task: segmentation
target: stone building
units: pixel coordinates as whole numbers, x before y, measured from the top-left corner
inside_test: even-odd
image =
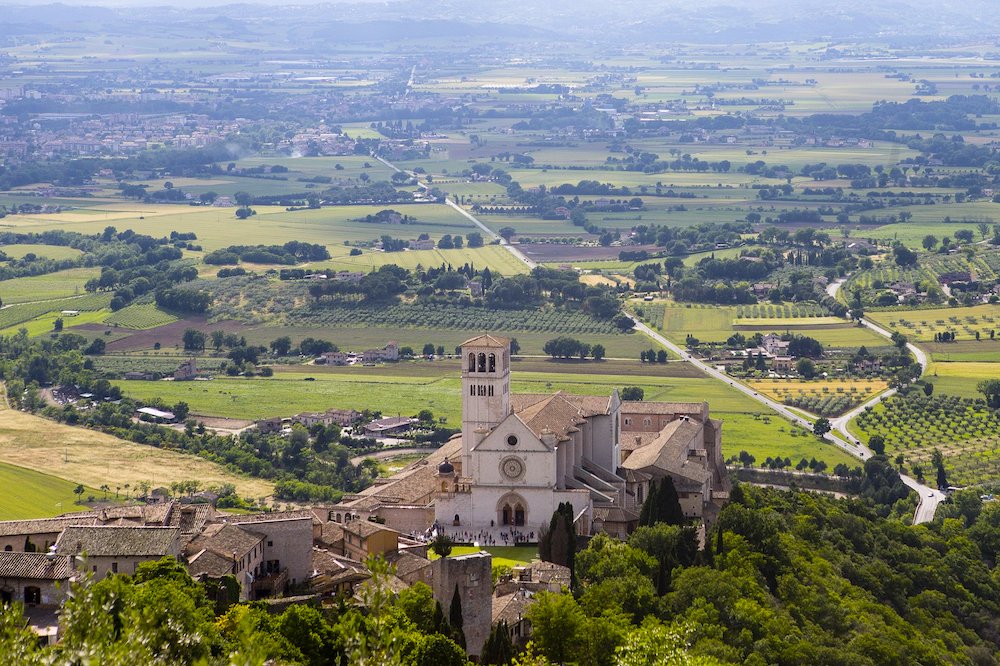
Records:
[[[473,657],[479,656],[491,630],[493,602],[492,597],[492,556],[483,550],[479,552],[460,556],[440,558],[432,562],[433,593],[435,600],[439,602],[447,616],[456,588],[461,599],[463,622],[463,630],[466,641],[466,652]]]

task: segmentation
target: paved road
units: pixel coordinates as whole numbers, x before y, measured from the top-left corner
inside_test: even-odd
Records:
[[[914,517],[914,524],[932,521],[939,504],[946,499],[946,494],[936,489],[920,483],[913,478],[906,475],[901,475],[901,480],[918,494],[918,504]],[[855,441],[848,429],[849,422],[868,408],[876,405],[896,393],[896,389],[889,389],[830,422],[833,427],[851,441]],[[928,361],[926,353],[914,344],[907,343],[907,350],[914,355],[923,372],[927,371]],[[891,338],[892,332],[864,317],[861,324],[880,336]],[[835,298],[846,279],[840,279],[828,285],[826,291],[831,297]],[[859,442],[857,447],[865,452],[863,459],[871,456],[872,452]]]
[[[637,319],[632,317],[636,329],[698,368],[711,377],[725,383],[774,411],[793,423],[811,431],[814,423],[788,407],[762,395],[724,373],[698,359]],[[889,390],[864,403],[841,417],[831,420],[832,427],[845,438],[846,442],[829,434],[823,438],[853,456],[863,461],[871,457],[873,453],[849,433],[847,424],[867,407],[876,405],[885,398],[894,394],[896,390]],[[901,475],[902,482],[917,492],[919,500],[913,523],[920,523],[932,520],[938,504],[945,499],[944,493],[919,483],[911,477]],[[499,238],[499,236],[470,213],[449,198],[445,202],[466,217],[492,238]],[[538,265],[518,249],[500,238],[500,245],[531,269]],[[927,355],[913,344],[907,344],[908,348],[926,372]],[[891,333],[865,318],[861,323],[883,337],[891,337]],[[845,280],[841,279],[828,285],[827,292],[834,299]],[[396,171],[403,171],[381,157],[375,156],[378,160]],[[428,189],[427,185],[420,183],[421,188]]]
[[[527,256],[516,247],[509,243],[481,221],[453,200],[446,197],[445,204],[451,207],[472,222],[489,238],[499,242],[499,245],[509,252],[519,261],[523,263],[530,269],[536,268],[538,264]],[[404,171],[382,157],[375,155],[375,159],[397,172],[407,173],[417,179],[418,186],[425,190],[431,189],[429,185],[420,180],[417,174],[410,171]]]
[[[426,448],[400,447],[384,449],[366,454],[353,457],[350,459],[350,463],[355,466],[359,465],[363,460],[370,458],[377,460],[385,460],[413,454],[430,454],[434,449]]]

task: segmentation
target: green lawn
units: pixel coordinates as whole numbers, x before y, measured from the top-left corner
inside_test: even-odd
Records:
[[[63,513],[86,510],[90,507],[76,504],[77,496],[73,492],[77,484],[57,477],[6,463],[0,463],[0,483],[9,490],[0,495],[0,520],[14,520],[52,517]],[[103,492],[90,488],[85,488],[84,499],[91,495],[99,499],[103,497]]]
[[[539,556],[537,546],[497,546],[493,547],[453,546],[451,557],[476,553],[484,550],[492,554],[492,567],[507,566],[512,567],[526,565]],[[427,554],[431,560],[438,559],[437,555],[430,549]]]

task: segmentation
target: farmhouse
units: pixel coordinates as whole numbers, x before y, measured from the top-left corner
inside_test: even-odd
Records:
[[[174,381],[186,381],[195,379],[197,376],[197,369],[194,358],[191,358],[181,363],[175,371],[174,376]]]
[[[359,494],[345,497],[333,510],[362,518],[375,517],[403,533],[434,529],[445,531],[460,540],[535,541],[538,529],[562,501],[572,503],[578,534],[605,532],[624,535],[637,524],[638,512],[652,481],[670,476],[678,489],[686,515],[711,520],[728,497],[729,484],[721,455],[721,422],[709,418],[707,404],[622,402],[615,391],[609,396],[581,396],[566,394],[511,394],[509,340],[485,334],[466,341],[462,346],[463,430],[427,458]]]

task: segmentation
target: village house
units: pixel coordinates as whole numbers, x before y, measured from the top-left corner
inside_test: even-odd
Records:
[[[58,556],[52,553],[37,553],[0,551],[0,603],[7,605],[17,602],[23,604],[25,618],[29,626],[36,634],[42,644],[54,643],[58,638],[58,621],[56,612],[68,593],[70,581],[77,575],[73,556]]]
[[[162,559],[167,556],[179,558],[181,549],[179,528],[165,527],[94,525],[90,526],[69,526],[64,529],[55,545],[54,551],[57,556],[85,556],[85,565],[98,578],[102,578],[111,573],[133,574],[140,563]]]
[[[173,375],[175,381],[186,381],[196,379],[198,372],[194,358],[190,358],[179,365]]]

